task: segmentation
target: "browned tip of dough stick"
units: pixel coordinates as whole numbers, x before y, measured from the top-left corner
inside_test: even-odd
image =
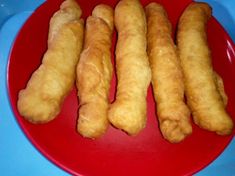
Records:
[[[217,134],[224,135],[230,134],[232,132],[233,124],[232,120],[228,114],[225,109],[226,99],[226,95],[224,91],[222,79],[216,75],[212,68],[210,51],[207,43],[206,26],[208,20],[211,16],[211,9],[209,5],[205,3],[191,3],[185,10],[179,20],[177,39],[180,57],[183,70],[185,78],[186,92],[187,99],[188,103],[193,115],[194,121],[198,126],[207,130],[216,132]]]
[[[53,17],[50,19],[50,23],[48,39],[48,45],[50,45],[63,25],[67,24],[71,22],[74,22],[79,20],[80,23],[83,24],[83,19],[80,19],[82,12],[80,7],[75,0],[65,0],[60,6],[60,10],[54,13]]]
[[[146,21],[145,17],[144,10],[141,4],[138,0],[120,0],[115,9],[115,25],[117,29],[118,33],[118,39],[116,49],[116,63],[118,83],[117,87],[116,100],[111,106],[108,113],[108,117],[110,122],[116,127],[123,130],[131,135],[135,135],[139,133],[145,126],[146,122],[146,99],[147,89],[149,85],[151,77],[151,72],[149,66],[148,59],[146,51]]]
[[[67,0],[62,3],[59,10],[53,16],[50,21],[48,40],[48,48],[43,57],[42,63],[36,71],[32,75],[27,84],[26,88],[20,91],[17,104],[18,109],[21,115],[31,122],[36,123],[45,123],[55,118],[60,111],[61,105],[64,99],[70,91],[75,81],[75,69],[82,48],[83,40],[83,20],[80,18],[81,14],[81,10],[77,3],[73,0]]]
[[[152,83],[153,87],[154,95],[156,101],[158,118],[161,131],[165,139],[173,143],[179,142],[181,141],[192,132],[192,129],[190,121],[190,112],[184,101],[184,83],[182,70],[179,59],[177,53],[176,48],[171,36],[172,33],[170,21],[168,19],[167,14],[163,7],[159,4],[155,3],[150,3],[145,9],[147,20],[147,39],[148,45],[147,49],[149,57],[150,64],[152,72]]]
[[[92,13],[92,16],[100,18],[106,22],[109,27],[111,31],[113,31],[114,25],[114,16],[113,12],[114,13],[112,8],[110,6],[103,4],[99,4],[101,5],[97,5],[94,9]]]
[[[77,67],[77,81],[78,95],[80,104],[78,121],[77,128],[78,131],[82,136],[90,138],[97,138],[104,134],[108,127],[108,120],[107,113],[109,105],[109,91],[112,74],[111,52],[113,27],[113,9],[109,6],[101,4],[95,7],[92,13],[92,16],[89,16],[86,22],[85,40],[84,49],[82,52],[80,60]]]

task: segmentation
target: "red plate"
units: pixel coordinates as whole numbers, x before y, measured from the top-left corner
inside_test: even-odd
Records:
[[[193,124],[193,134],[178,144],[172,144],[163,139],[159,130],[155,112],[155,106],[151,88],[149,88],[147,100],[148,102],[148,118],[146,127],[137,137],[131,137],[120,131],[110,126],[107,132],[102,138],[95,140],[85,139],[78,134],[75,129],[77,117],[78,103],[75,87],[63,104],[62,110],[56,119],[46,124],[40,125],[34,125],[29,123],[20,116],[16,107],[17,98],[19,90],[25,87],[28,80],[33,72],[39,65],[46,48],[48,29],[48,23],[51,16],[59,7],[61,0],[48,0],[32,15],[23,27],[18,36],[13,47],[9,61],[8,76],[8,85],[11,104],[16,118],[24,132],[37,149],[45,155],[50,160],[65,170],[74,175],[82,174],[83,175],[129,175],[191,175],[206,166],[212,161],[221,153],[231,140],[233,135],[222,137],[210,132],[201,129]],[[226,92],[229,98],[227,109],[230,115],[235,119],[235,81],[234,77],[235,73],[235,56],[234,45],[229,37],[217,21],[213,17],[208,24],[208,39],[210,47],[212,51],[213,63],[215,69],[223,78]],[[166,9],[173,24],[174,30],[179,17],[183,10],[190,1],[188,0],[165,0],[161,2]],[[93,0],[88,1],[79,0],[83,13],[84,18],[88,16],[96,5],[102,2],[112,5],[114,7],[117,1]],[[111,98],[113,100],[116,80],[114,75],[112,83]],[[148,4],[147,0],[144,0],[143,5]],[[114,44],[116,39],[114,36]]]

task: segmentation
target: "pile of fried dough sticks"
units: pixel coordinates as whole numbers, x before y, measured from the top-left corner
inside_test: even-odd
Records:
[[[225,93],[222,79],[212,68],[210,51],[207,42],[206,25],[211,16],[211,9],[208,4],[192,2],[184,11],[179,20],[177,34],[177,47],[173,42],[171,24],[162,5],[152,2],[144,8],[138,0],[120,0],[114,9],[106,4],[97,5],[87,19],[85,25],[81,16],[83,12],[75,0],[66,0],[61,5],[59,10],[55,12],[50,21],[48,39],[48,48],[43,57],[42,63],[32,75],[25,88],[19,92],[17,106],[20,114],[32,123],[45,123],[55,118],[59,113],[64,100],[76,82],[80,107],[78,113],[77,130],[82,136],[95,139],[99,137],[105,133],[110,123],[115,127],[124,131],[130,135],[136,135],[146,126],[146,101],[147,89],[152,81],[160,130],[164,138],[173,143],[179,142],[192,133],[190,114],[192,113],[194,123],[204,129],[215,132],[220,135],[227,135],[231,133],[234,123],[226,111],[227,97]],[[116,28],[118,36],[115,53],[116,72],[118,81],[115,101],[111,104],[109,100],[109,92],[113,71],[113,65],[111,61],[111,50],[114,27]]]

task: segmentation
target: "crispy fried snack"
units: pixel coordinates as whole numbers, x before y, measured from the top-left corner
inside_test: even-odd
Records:
[[[150,64],[152,72],[152,82],[155,100],[157,105],[157,109],[158,119],[160,124],[160,128],[164,138],[173,143],[179,142],[192,132],[192,128],[190,122],[190,112],[188,108],[184,102],[184,83],[182,70],[176,50],[176,48],[172,39],[171,34],[172,33],[170,21],[168,19],[167,14],[163,7],[159,4],[155,3],[151,3],[146,6],[147,28],[147,39],[148,45],[147,49],[149,57]]]
[[[147,89],[149,85],[151,77],[151,71],[149,66],[148,59],[146,51],[146,22],[144,10],[142,6],[138,0],[121,0],[118,4],[115,9],[115,25],[117,29],[118,33],[118,39],[116,49],[116,64],[118,83],[117,88],[116,99],[114,103],[110,107],[108,116],[111,123],[116,127],[125,131],[131,135],[136,135],[140,130],[144,128],[146,123],[146,99]]]
[[[233,127],[233,123],[230,117],[225,110],[226,97],[223,88],[223,84],[221,79],[214,73],[211,62],[211,57],[209,48],[207,43],[206,30],[206,26],[207,22],[211,16],[211,8],[205,3],[192,3],[185,10],[180,18],[177,37],[179,52],[183,70],[185,78],[186,94],[188,103],[193,115],[194,121],[200,127],[210,131],[213,131],[220,135],[226,135],[231,133]]]
[[[101,4],[95,7],[92,13],[92,16],[89,16],[86,22],[85,40],[84,49],[82,52],[80,60],[77,67],[77,81],[78,95],[80,103],[79,116],[78,120],[77,129],[80,134],[85,137],[92,138],[97,138],[104,134],[109,124],[107,115],[108,111],[109,103],[109,91],[112,74],[111,52],[113,27],[113,9],[106,5]]]
[[[73,87],[75,80],[75,73],[76,67],[82,47],[83,39],[83,20],[80,18],[81,14],[81,10],[78,4],[73,0],[66,0],[61,5],[59,10],[53,16],[50,21],[48,41],[48,48],[42,59],[42,63],[36,71],[32,75],[27,84],[27,87],[19,92],[17,106],[20,113],[23,116],[29,121],[33,123],[44,123],[54,119],[59,112],[63,101]]]

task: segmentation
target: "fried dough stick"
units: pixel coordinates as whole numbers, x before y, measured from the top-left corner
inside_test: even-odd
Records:
[[[192,3],[185,10],[180,18],[177,37],[179,52],[185,79],[187,101],[192,112],[195,123],[202,128],[211,131],[213,131],[220,135],[227,135],[231,133],[233,127],[233,123],[225,108],[224,101],[226,104],[226,97],[223,91],[223,84],[221,78],[215,74],[212,67],[210,51],[207,43],[206,30],[206,26],[207,22],[211,16],[211,8],[205,3]]]
[[[146,99],[147,89],[149,85],[151,77],[151,71],[149,66],[148,59],[146,51],[146,22],[144,10],[142,6],[138,0],[120,0],[115,9],[115,25],[117,29],[118,33],[118,39],[116,49],[116,64],[118,83],[117,88],[116,99],[109,110],[109,121],[116,127],[123,130],[131,135],[135,135],[141,131],[145,127],[146,121]]]
[[[55,118],[57,114],[59,114],[61,106],[65,98],[73,87],[75,80],[76,64],[77,64],[82,47],[83,39],[83,21],[80,17],[82,12],[78,4],[73,0],[66,0],[61,5],[59,10],[53,16],[50,21],[48,40],[48,48],[42,59],[42,63],[36,71],[32,75],[27,84],[27,87],[19,92],[17,106],[20,113],[23,116],[29,121],[33,123],[45,123]]]
[[[163,7],[156,3],[151,3],[146,6],[147,28],[147,39],[148,45],[147,49],[152,73],[152,82],[155,100],[156,101],[158,118],[160,124],[160,128],[164,138],[173,143],[179,142],[192,132],[192,128],[190,122],[190,112],[184,101],[184,83],[182,70],[174,43],[171,36],[172,31],[170,22],[168,19],[167,14]]]
[[[80,103],[79,116],[78,120],[77,129],[80,134],[85,137],[92,138],[97,138],[104,134],[109,124],[107,115],[108,111],[109,103],[109,91],[112,74],[111,51],[112,41],[113,25],[113,9],[109,6],[101,4],[95,7],[92,13],[92,16],[89,16],[86,22],[85,41],[84,51],[82,51],[81,58],[77,67],[77,81],[78,95]]]

